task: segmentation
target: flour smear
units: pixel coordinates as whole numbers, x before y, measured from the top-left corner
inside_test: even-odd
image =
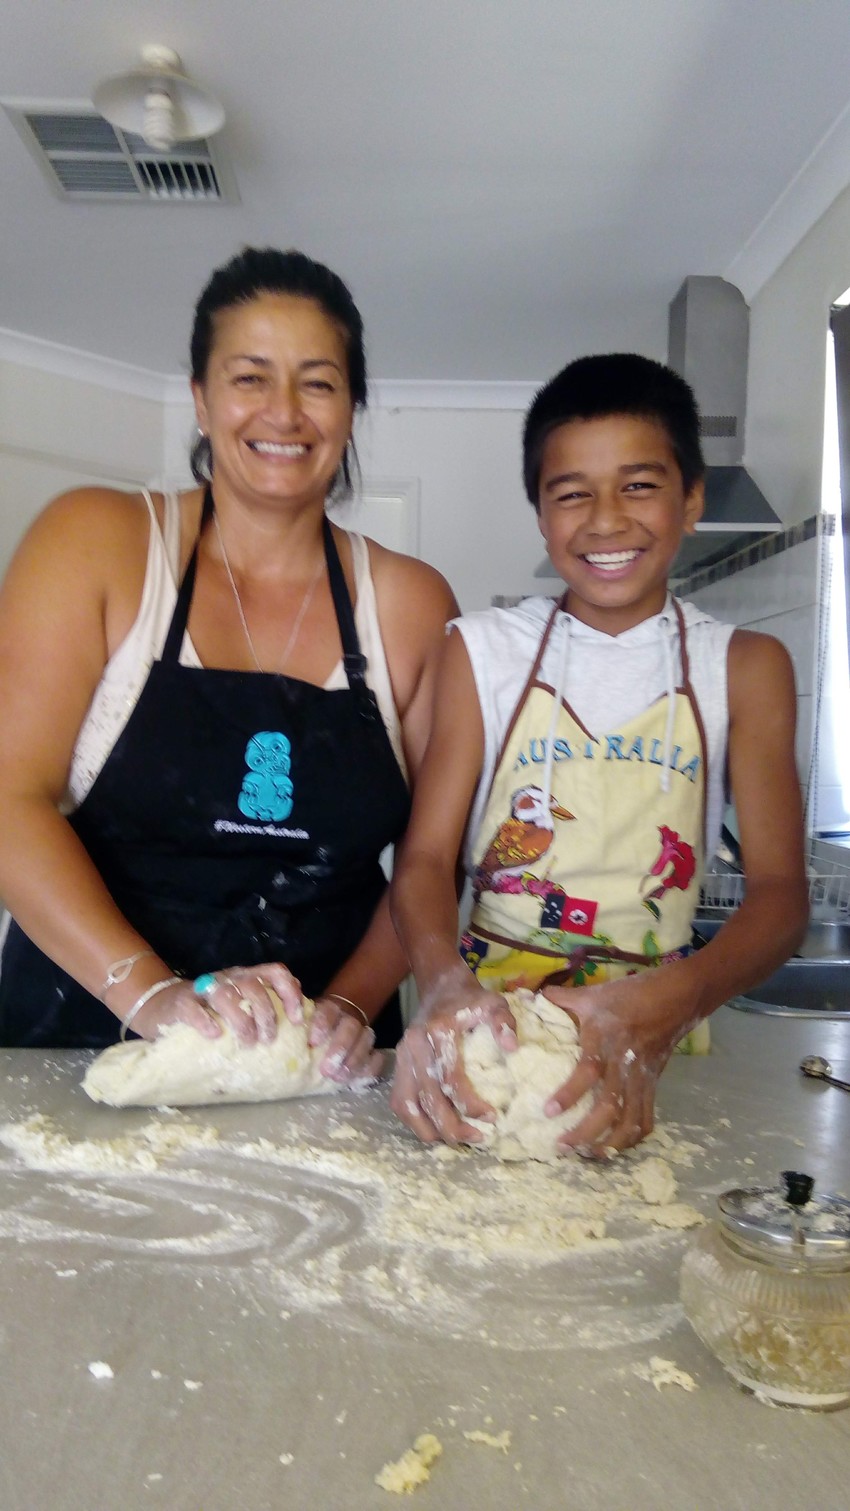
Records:
[[[391,1118],[382,1086],[363,1096],[289,1105],[286,1115],[268,1118],[274,1137],[251,1137],[225,1109],[226,1133],[199,1113],[110,1114],[111,1135],[91,1136],[92,1112],[80,1137],[39,1113],[0,1127],[0,1239],[55,1255],[56,1270],[112,1262],[149,1267],[203,1268],[204,1281],[218,1279],[277,1316],[284,1327],[307,1313],[353,1331],[416,1332],[520,1350],[605,1349],[657,1340],[679,1324],[682,1312],[666,1284],[663,1302],[644,1277],[686,1227],[705,1219],[679,1196],[676,1175],[707,1153],[670,1124],[623,1158],[599,1165],[569,1157],[556,1164],[504,1164],[472,1151],[422,1147]]]

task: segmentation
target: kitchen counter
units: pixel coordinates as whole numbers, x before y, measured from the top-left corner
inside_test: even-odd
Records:
[[[678,1306],[678,1266],[689,1236],[614,1213],[606,1238],[548,1257],[547,1195],[566,1188],[566,1168],[499,1166],[485,1156],[424,1150],[388,1114],[385,1090],[289,1103],[148,1112],[97,1107],[78,1088],[85,1052],[0,1051],[0,1352],[0,1505],[4,1511],[302,1511],[372,1511],[412,1503],[418,1511],[518,1511],[765,1511],[810,1505],[845,1511],[850,1460],[850,1410],[824,1414],[768,1406],[739,1390],[692,1333]],[[682,1200],[709,1214],[716,1193],[734,1184],[774,1184],[781,1168],[807,1169],[822,1189],[850,1191],[850,1096],[799,1075],[800,1056],[816,1051],[850,1074],[850,1023],[756,1017],[724,1009],[713,1018],[713,1051],[707,1058],[674,1057],[661,1082],[657,1107],[666,1139],[609,1168],[580,1167],[601,1193],[648,1153],[669,1157]],[[445,1450],[411,1503],[376,1486],[374,1475],[427,1431],[438,1436]],[[672,1361],[698,1388],[652,1384],[652,1357]],[[508,1432],[508,1450],[463,1435]]]

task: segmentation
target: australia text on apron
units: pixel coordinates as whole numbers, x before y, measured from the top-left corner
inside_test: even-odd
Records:
[[[498,991],[524,986],[535,988],[554,975],[575,985],[591,984],[627,974],[688,952],[703,865],[706,764],[704,731],[689,676],[685,626],[681,610],[674,600],[683,672],[681,687],[675,688],[669,639],[665,648],[670,670],[668,693],[610,733],[598,735],[585,728],[561,694],[569,640],[569,621],[564,621],[561,687],[553,688],[538,680],[538,672],[559,611],[553,610],[503,742],[478,835],[474,842],[473,911],[461,944],[462,954],[482,985]]]
[[[184,666],[179,661],[194,585],[198,544],[186,569],[160,661],[154,663],[134,710],[85,799],[70,820],[122,913],[177,974],[189,977],[218,968],[280,960],[292,970],[309,996],[319,996],[362,938],[386,887],[379,854],[403,832],[409,814],[409,795],[375,699],[367,683],[349,595],[330,526],[325,522],[323,540],[349,686],[332,691],[282,675]],[[0,1044],[99,1047],[118,1039],[119,1021],[106,1007],[45,956],[13,921],[5,941],[0,976]],[[378,1025],[382,1042],[394,1042],[402,1029],[397,1006],[389,1005],[390,1022]],[[212,496],[207,490],[200,530],[212,518]]]

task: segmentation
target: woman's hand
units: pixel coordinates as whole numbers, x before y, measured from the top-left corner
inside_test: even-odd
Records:
[[[638,1143],[653,1130],[656,1081],[677,1043],[700,1016],[689,1011],[677,962],[622,979],[582,988],[546,987],[543,994],[572,1017],[578,1028],[581,1056],[572,1075],[545,1104],[546,1115],[555,1116],[577,1102],[588,1090],[597,1092],[594,1105],[575,1127],[560,1137],[559,1146],[566,1152],[573,1150],[603,1158]]]
[[[268,988],[276,994],[287,1018],[294,1023],[303,1022],[301,986],[282,963],[273,962],[249,967],[231,967],[208,974],[209,988],[200,994],[194,990],[192,981],[180,982],[155,994],[132,1019],[130,1027],[144,1038],[153,1039],[167,1023],[184,1022],[207,1038],[219,1038],[223,1026],[228,1026],[242,1046],[272,1042],[277,1034],[278,1018]]]
[[[328,996],[316,998],[314,1015],[309,1029],[308,1040],[311,1047],[326,1045],[326,1051],[319,1067],[321,1074],[334,1081],[346,1084],[374,1080],[380,1072],[384,1056],[374,1048],[374,1032],[371,1026],[363,1023],[353,1013],[347,1012],[339,999]]]
[[[502,1048],[510,1052],[517,1048],[514,1020],[502,996],[484,990],[470,977],[468,982],[440,996],[413,1021],[398,1047],[395,1073],[389,1107],[425,1144],[442,1140],[450,1144],[482,1142],[482,1133],[462,1119],[470,1117],[490,1122],[496,1118],[495,1110],[476,1094],[463,1068],[462,1036],[478,1025],[486,1023]]]

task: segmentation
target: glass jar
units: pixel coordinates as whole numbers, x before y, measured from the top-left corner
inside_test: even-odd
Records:
[[[719,1218],[702,1229],[684,1256],[681,1272],[681,1297],[685,1313],[700,1338],[741,1386],[772,1402],[828,1410],[850,1404],[850,1202],[832,1195],[813,1196],[813,1180],[796,1172],[783,1172],[783,1188],[733,1189],[718,1198]]]

